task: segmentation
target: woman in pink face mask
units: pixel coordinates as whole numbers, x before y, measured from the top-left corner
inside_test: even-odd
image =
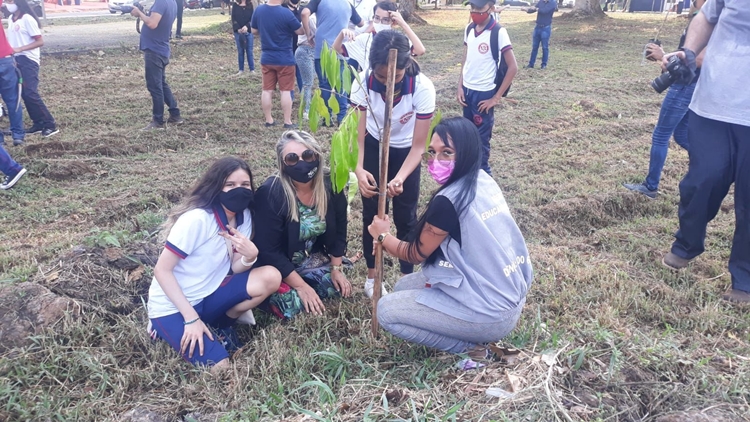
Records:
[[[488,355],[487,343],[498,341],[510,333],[518,322],[533,275],[529,254],[523,237],[511,214],[499,186],[486,172],[480,169],[482,150],[479,133],[472,121],[460,117],[444,119],[437,125],[424,158],[431,176],[441,186],[432,197],[410,236],[404,242],[392,235],[390,221],[376,217],[368,228],[369,233],[382,244],[387,253],[401,260],[422,265],[422,271],[404,276],[396,283],[394,292],[381,298],[378,304],[378,321],[383,328],[402,339],[453,353],[468,353],[475,359]]]

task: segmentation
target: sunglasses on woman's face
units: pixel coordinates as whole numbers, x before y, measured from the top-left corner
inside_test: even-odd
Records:
[[[300,157],[297,153],[291,152],[286,155],[284,159],[284,163],[288,166],[294,166],[300,161]],[[303,151],[301,155],[301,159],[306,162],[312,162],[316,160],[318,155],[312,149],[308,149]]]

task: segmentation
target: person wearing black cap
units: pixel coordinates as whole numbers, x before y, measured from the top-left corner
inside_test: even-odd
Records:
[[[539,0],[535,7],[525,8],[526,13],[537,13],[536,25],[533,33],[532,50],[528,66],[529,69],[534,67],[540,43],[541,43],[543,52],[542,59],[541,68],[545,69],[547,65],[549,57],[549,41],[551,33],[551,26],[553,14],[557,9],[557,2],[548,0]]]
[[[507,93],[517,70],[517,65],[507,30],[498,23],[493,16],[495,0],[469,0],[471,8],[471,21],[464,33],[464,54],[457,92],[457,100],[463,107],[463,116],[473,122],[479,131],[482,142],[482,159],[481,168],[491,175],[491,170],[489,165],[490,141],[494,124],[494,106],[498,104]]]

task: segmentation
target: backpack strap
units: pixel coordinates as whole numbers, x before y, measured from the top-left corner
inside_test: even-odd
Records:
[[[468,25],[465,31],[465,38],[467,38],[471,31],[475,29],[476,26],[477,25],[472,22],[472,23]]]
[[[500,27],[502,26],[497,21],[491,29],[490,48],[493,58],[496,63],[496,68],[497,66],[499,69],[500,63],[499,40],[498,41]]]

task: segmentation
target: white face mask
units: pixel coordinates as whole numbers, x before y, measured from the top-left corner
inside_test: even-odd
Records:
[[[383,24],[373,23],[373,27],[376,33],[377,32],[381,32],[383,31],[392,29],[391,26],[392,25],[387,25]]]
[[[4,4],[9,13],[13,14],[16,12],[18,8],[16,4],[7,3],[9,4]]]

